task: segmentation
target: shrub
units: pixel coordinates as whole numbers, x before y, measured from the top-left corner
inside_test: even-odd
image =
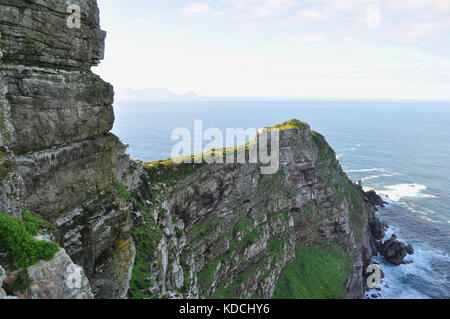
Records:
[[[27,292],[33,282],[33,281],[25,270],[22,270],[18,275],[16,279],[13,283],[9,288],[12,291],[19,291],[23,294]]]
[[[54,227],[49,223],[36,216],[35,216],[30,212],[28,208],[25,208],[24,212],[22,214],[23,224],[24,226],[30,234],[34,236],[38,235],[40,228],[45,228],[49,229]]]
[[[28,267],[36,263],[41,260],[51,260],[58,249],[57,243],[34,240],[33,236],[36,229],[34,223],[24,222],[3,213],[0,213],[0,249],[12,257],[14,267]]]

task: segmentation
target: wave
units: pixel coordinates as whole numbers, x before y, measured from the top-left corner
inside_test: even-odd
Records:
[[[363,145],[361,144],[356,144],[358,145],[353,146],[351,150],[354,152],[355,151],[357,151],[355,150]]]
[[[383,177],[390,177],[399,175],[399,173],[392,173],[394,174],[389,174],[373,175],[369,176],[361,179],[362,182]]]
[[[376,190],[377,193],[386,198],[393,201],[399,201],[404,198],[437,198],[433,195],[423,193],[427,190],[427,186],[419,184],[397,184],[395,185],[384,186],[382,189]]]
[[[370,172],[386,172],[386,170],[382,168],[373,168],[371,169],[363,169],[351,170],[347,170],[344,172],[349,173],[353,173]]]
[[[442,252],[434,250],[419,242],[413,241],[415,249],[414,255],[406,257],[406,261],[411,263],[398,266],[391,265],[381,256],[374,257],[374,261],[380,264],[385,275],[381,287],[381,293],[370,289],[366,294],[366,298],[370,299],[372,295],[376,295],[382,299],[425,299],[448,295],[448,279],[445,274],[435,269],[435,265],[436,261],[445,264],[450,262],[449,256]],[[390,238],[394,233],[398,234],[399,229],[394,227],[389,227],[383,240],[384,241]],[[400,236],[398,236],[399,241],[406,241]],[[405,242],[412,242],[410,240]]]

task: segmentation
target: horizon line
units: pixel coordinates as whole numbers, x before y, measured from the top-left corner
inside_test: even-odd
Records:
[[[396,102],[421,103],[425,102],[434,103],[450,103],[450,99],[435,99],[431,98],[427,99],[424,98],[420,99],[394,98],[383,98],[349,97],[300,97],[278,96],[202,96],[198,95],[195,97],[188,97],[180,96],[164,98],[146,98],[138,99],[140,98],[132,99],[116,97],[115,102],[189,102],[213,100],[248,100],[252,99],[265,100],[275,100],[320,101],[343,101],[358,102],[356,101],[365,102]]]

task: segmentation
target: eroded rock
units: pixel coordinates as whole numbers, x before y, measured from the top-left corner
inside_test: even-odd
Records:
[[[397,236],[394,234],[390,239],[384,242],[381,248],[381,252],[385,259],[389,262],[395,265],[399,265],[404,263],[404,258],[407,256],[408,252],[414,253],[414,249],[413,249],[412,245],[408,245],[408,246],[404,243],[397,240]]]
[[[53,259],[49,261],[41,261],[27,269],[29,275],[33,282],[29,290],[29,295],[31,299],[91,299],[94,297],[88,280],[84,273],[83,268],[73,263],[69,256],[66,254],[65,250],[61,248],[55,255]]]

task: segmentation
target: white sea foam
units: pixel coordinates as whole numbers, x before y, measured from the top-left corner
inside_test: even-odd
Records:
[[[346,173],[352,173],[369,172],[386,172],[386,170],[382,168],[374,168],[370,169],[362,169],[350,170],[346,170]]]
[[[381,190],[376,190],[377,193],[391,200],[395,201],[399,201],[404,198],[414,198],[418,197],[422,198],[427,197],[431,198],[435,198],[435,196],[428,194],[423,193],[427,188],[427,186],[419,184],[399,184],[395,185],[384,186]]]
[[[390,177],[395,176],[400,174],[398,173],[394,173],[392,174],[388,174],[372,175],[361,179],[362,183],[363,182],[370,180],[379,178],[384,177]]]
[[[371,298],[371,294],[376,294],[382,299],[426,299],[431,297],[426,295],[416,289],[419,285],[415,282],[418,280],[430,283],[446,282],[445,274],[440,275],[433,271],[431,263],[432,259],[439,259],[450,263],[450,258],[444,253],[430,249],[424,245],[414,242],[415,253],[411,256],[407,256],[406,260],[412,263],[398,266],[391,265],[381,256],[374,257],[374,261],[380,264],[382,269],[385,274],[385,278],[383,279],[381,293],[371,289],[366,294],[366,298]],[[399,228],[389,227],[383,240],[384,241],[390,238],[395,233],[398,235]],[[398,236],[399,241],[408,242],[401,238],[401,236]]]
[[[362,144],[359,144],[355,145],[353,148],[352,146],[352,150],[353,152],[357,150],[356,149],[362,146]]]

